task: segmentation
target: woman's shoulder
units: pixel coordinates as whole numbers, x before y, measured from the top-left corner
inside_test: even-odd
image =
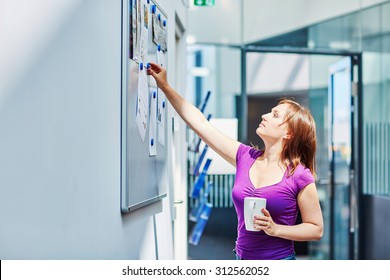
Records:
[[[237,159],[239,159],[245,155],[249,156],[251,158],[256,158],[263,152],[256,147],[252,146],[251,146],[241,143],[240,144],[237,153]]]
[[[295,167],[295,169],[293,174],[295,177],[299,177],[303,175],[309,175],[313,176],[313,175],[309,168],[308,168],[304,165],[300,163]]]
[[[294,179],[294,180],[298,185],[302,187],[314,182],[315,182],[315,180],[314,176],[310,170],[310,169],[306,167],[302,164],[298,164],[293,175]]]
[[[295,171],[300,173],[309,172],[310,172],[310,169],[303,165],[304,164],[299,163],[296,167]]]
[[[256,157],[263,152],[263,151],[259,149],[255,146],[251,146],[241,143],[240,142],[239,150],[241,150],[241,152],[249,154],[252,157]]]

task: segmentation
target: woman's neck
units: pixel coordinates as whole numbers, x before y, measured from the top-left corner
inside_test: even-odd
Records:
[[[261,159],[264,160],[267,165],[278,165],[280,164],[282,148],[281,144],[277,143],[276,143],[272,145],[265,145],[264,153],[262,154]]]

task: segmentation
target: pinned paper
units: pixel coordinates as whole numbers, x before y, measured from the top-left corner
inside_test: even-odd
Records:
[[[167,21],[163,15],[161,13],[156,6],[157,5],[152,5],[151,7],[152,19],[152,37],[153,41],[156,45],[160,45],[162,50],[165,51],[167,50],[166,44],[167,34],[166,28],[167,24]]]
[[[142,141],[144,141],[147,126],[148,116],[148,103],[149,99],[148,94],[148,84],[147,79],[146,66],[145,68],[142,62],[139,65],[138,86],[137,101],[137,105],[136,122]]]
[[[165,60],[165,54],[161,49],[161,45],[158,45],[157,48],[156,57],[157,55],[157,62],[156,60],[157,64],[158,64],[163,67],[167,67],[164,65],[166,65]]]
[[[149,113],[150,111],[149,118],[149,155],[152,156],[156,156],[157,154],[156,142],[157,130],[156,121],[157,123],[157,88],[151,88],[153,87],[149,88],[150,98],[150,108]]]
[[[157,123],[158,135],[158,139],[159,143],[163,146],[165,146],[165,118],[167,103],[164,93],[159,89],[158,90],[158,96],[157,115]]]
[[[131,24],[130,43],[130,58],[136,61],[140,61],[140,49],[141,27],[141,0],[132,0],[132,4],[131,17],[130,26]]]
[[[147,57],[149,30],[148,32],[149,17],[149,13],[148,4],[147,0],[141,0],[141,24],[140,45],[140,50],[139,48],[140,54],[140,59],[141,61],[145,61]]]

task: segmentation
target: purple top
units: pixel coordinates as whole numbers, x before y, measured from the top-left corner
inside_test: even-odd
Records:
[[[295,225],[298,212],[297,197],[299,192],[307,185],[314,182],[314,178],[310,170],[302,165],[298,165],[293,175],[288,176],[288,168],[280,182],[272,185],[259,188],[255,188],[252,183],[249,176],[249,171],[255,161],[263,152],[254,148],[241,144],[237,152],[236,159],[236,176],[232,194],[232,198],[236,209],[238,220],[238,235],[236,243],[236,253],[243,259],[271,260],[276,259],[282,259],[294,253],[294,245],[293,241],[277,237],[268,236],[264,231],[248,231],[245,229],[244,214],[244,197],[262,197],[267,199],[266,209],[270,212],[271,216],[275,223],[286,225]]]

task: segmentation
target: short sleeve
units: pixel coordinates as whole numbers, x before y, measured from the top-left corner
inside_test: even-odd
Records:
[[[250,147],[246,145],[241,143],[239,146],[239,147],[236,154],[236,162],[237,166],[238,164],[243,157],[243,155],[245,155],[247,153],[250,148]]]
[[[296,172],[297,171],[294,175],[296,175],[295,180],[295,181],[298,193],[299,192],[308,185],[315,182],[315,179],[313,175],[309,169],[304,167],[301,164]]]

